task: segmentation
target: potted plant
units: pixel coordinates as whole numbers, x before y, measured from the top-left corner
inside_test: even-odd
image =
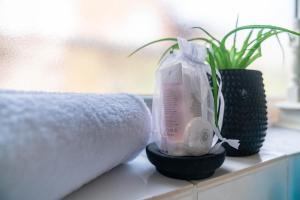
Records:
[[[269,25],[249,25],[237,27],[230,31],[220,40],[214,37],[202,27],[193,27],[199,29],[205,33],[207,37],[192,38],[188,41],[201,41],[206,42],[209,46],[207,62],[210,64],[212,71],[212,85],[214,99],[218,96],[218,89],[216,75],[218,69],[222,78],[222,91],[225,103],[224,118],[221,134],[226,138],[231,139],[240,139],[240,144],[239,149],[235,149],[224,143],[227,155],[232,156],[243,156],[255,154],[259,151],[263,144],[267,128],[267,111],[266,98],[262,75],[261,71],[247,69],[252,63],[262,56],[261,47],[262,43],[268,39],[274,37],[278,38],[278,34],[285,33],[300,36],[300,33],[281,27]],[[154,43],[165,41],[173,41],[174,43],[163,53],[162,57],[178,48],[177,38],[164,38],[146,44],[134,51],[131,55],[143,48]],[[248,33],[240,46],[237,45],[237,33],[241,31],[248,31]],[[218,116],[218,106],[215,99],[215,112]],[[233,38],[232,43],[228,48],[229,38]]]

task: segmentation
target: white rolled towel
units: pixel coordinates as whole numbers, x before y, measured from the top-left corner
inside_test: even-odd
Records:
[[[147,143],[151,129],[150,113],[143,100],[138,97],[127,94],[103,95],[89,94],[56,93],[32,92],[0,91],[0,200],[50,200],[62,198],[91,180],[121,163],[125,162],[134,157],[144,148]]]

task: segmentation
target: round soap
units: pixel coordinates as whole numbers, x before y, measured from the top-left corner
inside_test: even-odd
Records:
[[[209,151],[212,145],[213,139],[213,130],[211,124],[207,121],[200,117],[196,117],[191,120],[188,124],[185,129],[184,136],[184,140],[185,148],[188,154],[193,155],[198,155],[196,156],[207,154]]]

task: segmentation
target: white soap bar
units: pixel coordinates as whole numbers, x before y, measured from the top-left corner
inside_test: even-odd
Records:
[[[208,121],[204,120],[200,117],[196,117],[191,120],[188,124],[185,129],[184,138],[185,142],[184,143],[186,148],[185,148],[188,154],[195,155],[200,156],[198,155],[203,155],[208,153],[212,145],[213,139],[213,130],[211,125]]]

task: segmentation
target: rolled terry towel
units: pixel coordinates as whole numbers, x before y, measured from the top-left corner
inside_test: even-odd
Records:
[[[86,183],[114,167],[135,157],[145,146],[148,140],[151,129],[150,113],[142,99],[132,95],[126,94],[105,95],[87,94],[77,94],[29,92],[1,91],[0,97],[0,199],[7,200],[15,199],[30,200],[49,200],[62,198]]]

